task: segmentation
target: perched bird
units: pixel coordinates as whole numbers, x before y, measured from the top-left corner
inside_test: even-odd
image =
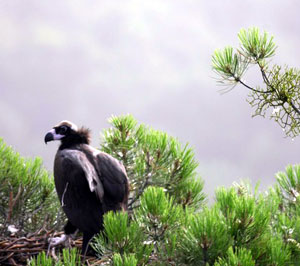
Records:
[[[76,125],[71,122],[64,120],[50,130],[45,137],[45,143],[55,140],[60,140],[61,142],[55,157],[54,166],[54,177],[56,189],[62,207],[68,219],[68,221],[64,228],[65,233],[61,238],[57,238],[50,240],[50,245],[54,246],[65,241],[79,229],[83,233],[82,254],[85,255],[88,248],[89,242],[93,236],[103,230],[103,215],[108,211],[126,210],[127,208],[129,189],[129,183],[125,169],[119,161],[108,154],[100,151],[89,145],[90,141],[90,133],[89,129],[83,127],[78,129]]]

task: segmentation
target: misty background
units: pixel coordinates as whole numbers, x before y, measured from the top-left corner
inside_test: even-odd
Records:
[[[275,173],[283,170],[289,164],[300,163],[299,139],[286,138],[280,127],[271,120],[260,118],[251,118],[252,111],[246,100],[247,90],[239,85],[228,94],[220,95],[211,66],[211,56],[215,49],[229,45],[238,46],[237,34],[241,28],[255,26],[274,35],[278,49],[272,62],[299,68],[300,24],[300,1],[258,0],[247,1],[155,0],[94,0],[43,1],[37,0],[0,0],[0,137],[22,155],[29,157],[41,156],[50,172],[58,143],[50,143],[46,146],[43,141],[47,131],[62,120],[70,120],[79,126],[84,125],[90,128],[93,134],[92,146],[99,147],[101,131],[109,126],[107,120],[111,115],[132,114],[140,123],[144,123],[178,138],[183,144],[188,142],[195,152],[199,165],[198,172],[205,182],[205,192],[212,196],[216,187],[221,185],[230,186],[232,182],[247,178],[254,184],[260,180],[262,190],[275,182]],[[259,72],[252,68],[250,74],[244,78],[252,85],[260,83]]]

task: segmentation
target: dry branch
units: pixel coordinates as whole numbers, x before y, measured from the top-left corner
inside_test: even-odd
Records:
[[[0,265],[26,265],[27,261],[28,260],[43,251],[47,252],[48,248],[48,239],[51,237],[55,237],[59,236],[63,234],[63,232],[44,231],[43,233],[39,232],[33,235],[25,237],[12,236],[8,237],[0,237]],[[82,243],[82,238],[78,238],[71,241],[71,247],[76,247],[80,250]],[[89,264],[96,265],[100,265],[99,263],[100,261],[93,257],[89,257],[88,260]],[[58,255],[52,252],[48,255],[54,258]],[[60,251],[63,247],[62,245],[56,252]]]

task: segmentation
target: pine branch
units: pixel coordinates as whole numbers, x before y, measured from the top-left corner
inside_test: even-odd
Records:
[[[261,34],[258,28],[250,28],[246,30],[243,29],[239,32],[238,37],[240,41],[240,47],[235,53],[232,47],[225,47],[222,51],[216,50],[212,59],[212,65],[213,69],[221,79],[218,81],[230,87],[239,84],[250,90],[248,101],[255,110],[254,116],[259,115],[264,117],[270,113],[270,118],[275,120],[284,130],[286,135],[293,137],[300,134],[300,99],[300,71],[295,69],[286,67],[282,74],[281,67],[276,65],[268,72],[268,66],[267,59],[275,55],[276,47],[272,36],[270,37],[265,31]],[[258,65],[266,89],[257,89],[250,86],[243,81],[242,77],[247,70],[249,64],[254,64]],[[224,90],[227,92],[232,89]]]

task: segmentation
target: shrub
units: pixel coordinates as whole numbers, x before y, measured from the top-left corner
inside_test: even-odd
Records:
[[[30,159],[26,159],[22,157],[10,147],[6,145],[2,139],[0,139],[0,184],[1,182],[0,195],[1,199],[0,204],[0,235],[7,235],[12,233],[7,229],[10,225],[14,227],[18,230],[18,234],[23,234],[40,230],[41,229],[47,229],[56,227],[60,223],[61,217],[61,213],[59,203],[56,194],[53,180],[50,174],[46,171],[42,165],[42,161],[40,158]]]
[[[131,196],[129,200],[129,208],[130,210],[139,205],[139,199],[146,187],[150,186],[158,186],[164,188],[170,195],[174,197],[175,202],[182,204],[184,206],[196,206],[198,209],[204,201],[205,197],[203,193],[203,181],[198,175],[196,171],[198,164],[195,160],[193,150],[186,145],[183,147],[177,139],[169,136],[165,133],[148,127],[142,124],[138,125],[137,121],[130,115],[116,117],[112,116],[109,120],[113,127],[104,131],[101,149],[123,162],[129,177],[131,185]]]

